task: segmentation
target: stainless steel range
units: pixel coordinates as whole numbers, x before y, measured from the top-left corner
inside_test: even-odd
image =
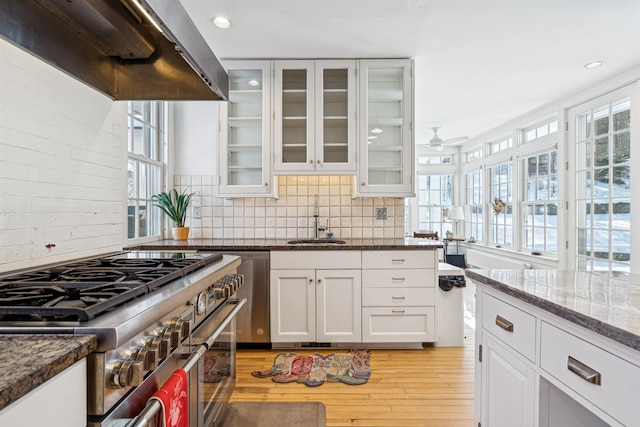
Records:
[[[243,284],[243,278],[236,273],[241,258],[217,253],[149,252],[121,252],[18,272],[0,277],[0,333],[95,334],[98,338],[98,349],[88,356],[88,426],[119,426],[137,423],[136,417],[144,410],[147,400],[188,358],[191,363],[189,372],[190,425],[212,425],[235,386],[235,316],[245,302],[235,298],[236,289]]]

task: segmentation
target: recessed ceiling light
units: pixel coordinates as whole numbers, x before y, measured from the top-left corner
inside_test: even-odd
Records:
[[[378,134],[378,133],[382,133],[383,131],[383,130],[379,128],[375,128],[371,130],[371,133]]]
[[[215,17],[211,19],[211,22],[217,27],[222,29],[226,29],[230,27],[231,25],[230,21],[227,18],[223,17]]]
[[[584,68],[591,69],[596,68],[602,65],[603,63],[603,61],[594,61],[596,62],[586,63],[588,64],[584,65]]]

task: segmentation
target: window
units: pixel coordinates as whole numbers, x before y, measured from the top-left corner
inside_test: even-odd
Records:
[[[528,157],[522,160],[523,182],[524,187],[523,194],[523,200],[522,247],[536,252],[557,253],[558,233],[558,156],[557,149]]]
[[[441,164],[452,164],[453,160],[451,155],[439,155],[441,156],[433,155],[418,155],[418,165]]]
[[[144,238],[156,236],[160,236],[161,232],[159,209],[151,209],[151,196],[161,191],[163,171],[165,123],[164,110],[164,103],[152,101],[137,101],[128,103],[128,182],[127,235],[129,239]]]
[[[492,154],[509,149],[513,147],[513,138],[509,137],[507,138],[501,139],[494,142],[490,143],[490,153]]]
[[[418,229],[421,231],[437,231],[440,236],[444,236],[447,231],[452,231],[452,225],[448,218],[448,213],[452,203],[453,175],[449,174],[441,175],[422,174],[418,173],[418,195],[417,199],[418,209]]]
[[[491,193],[490,198],[493,209],[493,214],[489,216],[489,230],[490,242],[495,244],[497,247],[513,245],[513,179],[512,162],[508,161],[494,166],[490,169],[490,188]]]
[[[558,131],[558,122],[555,118],[551,120],[541,124],[537,124],[531,127],[524,130],[524,139],[525,143],[550,135]]]
[[[591,271],[630,271],[631,214],[630,210],[631,110],[630,99],[627,97],[583,111],[575,116],[576,162],[576,269]]]
[[[466,181],[466,187],[465,200],[466,210],[465,214],[466,222],[466,235],[472,237],[477,241],[483,241],[483,213],[482,182],[482,170],[478,169],[470,172],[465,175]]]
[[[467,162],[470,162],[481,158],[482,156],[482,149],[478,149],[467,153]]]

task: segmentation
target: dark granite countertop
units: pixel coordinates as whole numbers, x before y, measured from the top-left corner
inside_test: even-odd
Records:
[[[0,411],[7,406],[83,358],[97,348],[97,337],[93,335],[78,336],[68,335],[4,335],[0,336]]]
[[[621,273],[592,273],[577,271],[482,269],[467,269],[466,274],[468,278],[488,286],[595,332],[636,350],[640,350],[640,275]]]
[[[291,240],[303,240],[301,239],[190,239],[186,241],[165,240],[126,247],[125,249],[136,250],[173,250],[177,249],[190,250],[214,250],[218,251],[231,250],[368,250],[429,249],[433,250],[443,247],[442,242],[434,240],[410,238],[353,239],[341,239],[336,236],[335,240],[343,240],[346,244],[287,244]]]

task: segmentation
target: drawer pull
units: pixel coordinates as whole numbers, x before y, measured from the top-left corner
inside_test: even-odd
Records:
[[[392,263],[404,263],[405,259],[392,259]]]
[[[502,317],[498,315],[497,315],[495,321],[496,325],[508,332],[513,332],[513,323]]]
[[[403,300],[406,298],[403,296],[392,296],[392,299],[395,300]]]
[[[392,281],[403,281],[406,279],[403,277],[392,277]]]
[[[597,371],[584,364],[570,356],[569,355],[567,366],[569,370],[584,380],[590,383],[597,385],[601,385],[601,374]]]
[[[394,309],[393,308],[392,313],[396,313],[401,314],[405,312],[405,310],[398,310]]]

